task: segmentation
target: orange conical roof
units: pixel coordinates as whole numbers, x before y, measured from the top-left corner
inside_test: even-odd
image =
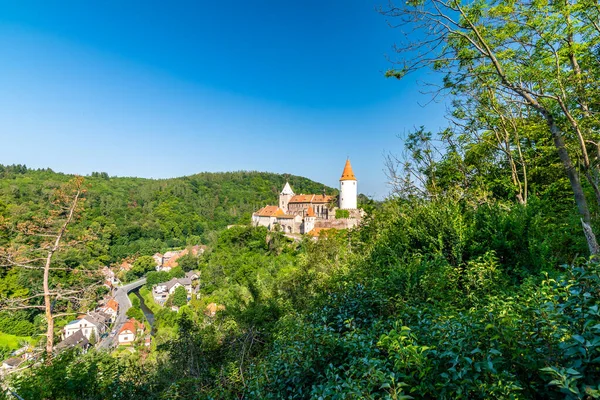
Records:
[[[312,206],[308,206],[310,207],[308,208],[306,216],[311,217],[315,217],[315,214]]]
[[[340,181],[349,180],[357,180],[353,172],[349,159],[347,159]]]

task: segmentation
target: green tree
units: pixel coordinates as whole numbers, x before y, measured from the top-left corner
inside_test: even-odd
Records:
[[[141,309],[137,307],[132,307],[128,309],[126,313],[127,317],[136,319],[138,321],[144,321],[145,318],[143,313]]]
[[[175,306],[181,307],[187,304],[187,293],[186,289],[182,286],[178,286],[175,290],[173,294],[173,299],[172,301]]]
[[[137,271],[142,271],[140,272],[144,273],[156,270],[156,263],[152,257],[150,256],[142,256],[138,258],[137,258],[133,264],[133,268]]]
[[[178,267],[172,268],[169,272],[169,278],[183,278],[185,275],[185,273],[183,269],[179,266]]]
[[[148,273],[146,276],[146,285],[148,288],[152,288],[155,284],[166,282],[170,280],[172,276],[168,273],[170,272],[162,271],[153,271]]]
[[[177,260],[178,266],[180,267],[186,272],[194,270],[198,268],[198,257],[195,256],[190,253],[188,253],[178,259]]]
[[[478,2],[430,0],[416,0],[397,7],[393,5],[383,13],[396,19],[399,26],[407,27],[418,34],[405,36],[406,41],[397,46],[402,55],[399,68],[388,71],[387,75],[399,78],[420,68],[429,67],[444,73],[444,87],[454,94],[479,98],[483,91],[492,91],[494,99],[508,107],[518,107],[537,114],[545,123],[547,135],[551,138],[570,184],[582,221],[589,226],[592,218],[578,171],[582,172],[600,205],[600,190],[595,177],[598,172],[598,154],[595,150],[599,144],[598,115],[594,110],[599,94],[596,85],[590,84],[600,77],[600,61],[594,52],[600,40],[600,31],[597,24],[600,10],[594,2],[508,2],[501,0]],[[594,233],[584,225],[591,254],[597,253],[599,249]],[[417,48],[424,50],[415,55],[411,50]]]
[[[97,338],[96,335],[95,330],[92,330],[92,332],[89,339],[89,343],[93,346],[95,346],[97,342]]]

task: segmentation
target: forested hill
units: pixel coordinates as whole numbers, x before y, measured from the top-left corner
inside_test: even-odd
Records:
[[[85,206],[82,218],[73,229],[91,228],[98,239],[89,249],[88,260],[97,259],[103,263],[113,262],[134,254],[151,254],[166,248],[207,241],[212,231],[224,228],[228,225],[248,222],[253,211],[267,204],[276,204],[278,194],[287,180],[297,193],[322,193],[324,188],[328,194],[334,194],[338,191],[300,176],[248,171],[217,173],[200,173],[195,175],[170,179],[151,179],[124,177],[110,177],[105,173],[93,173],[85,178],[87,189]],[[33,170],[21,165],[6,166],[0,165],[0,215],[16,223],[39,213],[49,206],[49,197],[54,189],[74,176],[66,174],[56,173],[49,169]]]

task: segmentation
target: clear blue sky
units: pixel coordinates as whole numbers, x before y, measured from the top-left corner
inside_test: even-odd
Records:
[[[359,182],[359,191],[382,199],[389,191],[385,181],[383,155],[386,151],[400,152],[402,144],[396,136],[422,124],[433,130],[445,125],[443,104],[428,104],[431,96],[420,94],[419,82],[440,79],[426,71],[402,81],[385,79],[382,74],[390,65],[385,56],[393,56],[392,47],[400,33],[388,27],[386,19],[374,10],[386,0],[326,1],[80,1],[54,1],[0,0],[0,164],[22,163],[35,168],[50,167],[56,171],[84,174],[102,170],[117,176],[172,177],[207,171],[256,170],[301,175],[336,187],[346,159],[349,155]]]

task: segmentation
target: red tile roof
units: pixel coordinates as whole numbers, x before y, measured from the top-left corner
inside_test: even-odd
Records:
[[[116,313],[118,310],[118,303],[116,300],[112,299],[110,299],[106,304],[104,307],[107,308],[109,308],[115,311]]]
[[[277,206],[266,206],[254,213],[255,216],[268,217],[280,215],[284,215],[285,213]]]
[[[340,181],[351,180],[357,180],[353,172],[349,159],[347,159]]]
[[[121,329],[119,330],[119,334],[127,330],[131,331],[132,333],[136,333],[138,329],[143,330],[144,328],[144,324],[132,318],[132,319],[129,320],[125,322]]]
[[[300,194],[302,195],[295,195],[290,199],[289,203],[328,203],[333,200],[333,196],[323,195],[307,194],[309,195]]]

